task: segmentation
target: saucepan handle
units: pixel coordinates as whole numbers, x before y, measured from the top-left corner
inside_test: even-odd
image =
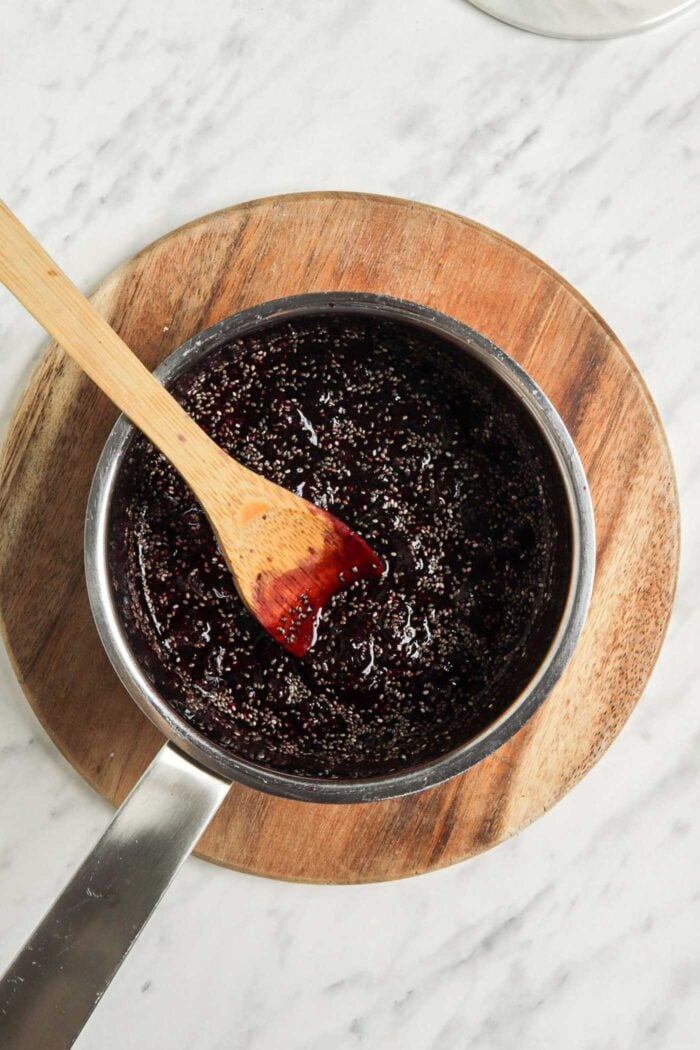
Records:
[[[168,744],[163,747],[115,815],[108,828],[0,981],[0,1046],[5,1050],[61,1050],[71,1047],[156,905],[224,798],[231,784],[200,768]]]

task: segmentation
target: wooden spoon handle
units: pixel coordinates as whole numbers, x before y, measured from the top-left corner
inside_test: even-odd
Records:
[[[224,454],[153,376],[91,304],[60,269],[4,203],[0,199],[0,279],[35,318],[103,391],[153,442],[170,460],[202,500],[211,489],[212,455],[223,461]],[[229,466],[246,474],[245,468],[226,457]]]

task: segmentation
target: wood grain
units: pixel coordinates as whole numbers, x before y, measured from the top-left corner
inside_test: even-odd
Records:
[[[310,291],[343,290],[389,293],[433,306],[479,330],[513,355],[548,393],[572,433],[588,473],[596,519],[598,564],[592,604],[582,638],[562,680],[534,718],[504,747],[466,774],[418,796],[365,805],[317,805],[280,800],[236,785],[198,846],[201,856],[246,871],[293,880],[357,882],[398,878],[450,864],[489,848],[545,812],[589,770],[614,739],[639,698],[659,652],[672,605],[678,568],[679,516],[673,469],[665,436],[649,394],[628,355],[598,315],[561,277],[517,245],[461,217],[411,202],[355,194],[322,193],[257,200],[198,220],[162,238],[111,274],[94,293],[93,303],[150,368],[190,336],[229,314],[272,298]],[[92,471],[116,414],[110,403],[54,345],[33,374],[9,429],[0,473],[0,614],[16,673],[35,712],[64,755],[97,790],[116,803],[122,799],[160,745],[159,735],[122,690],[103,653],[89,614],[82,567],[83,518]]]

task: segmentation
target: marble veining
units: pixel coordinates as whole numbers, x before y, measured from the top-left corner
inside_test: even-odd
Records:
[[[350,1050],[355,1047],[454,1050],[695,1048],[700,1020],[700,775],[700,711],[696,698],[700,620],[694,584],[700,571],[700,396],[698,264],[700,260],[700,9],[647,34],[597,44],[532,37],[488,18],[463,0],[314,0],[306,5],[257,0],[96,4],[87,0],[30,0],[4,5],[0,17],[1,194],[86,290],[123,258],[177,224],[229,203],[271,193],[318,188],[365,190],[421,199],[472,216],[523,243],[575,283],[615,329],[642,369],[669,432],[681,494],[684,534],[681,588],[666,645],[643,700],[616,744],[576,790],[521,836],[462,866],[397,884],[345,888],[281,885],[188,861],[77,1044],[107,1050],[132,1044],[215,1050]],[[7,963],[109,819],[110,810],[66,764],[31,715],[4,654],[0,658],[0,967]],[[40,331],[9,295],[0,294],[0,425],[4,428],[43,342]]]

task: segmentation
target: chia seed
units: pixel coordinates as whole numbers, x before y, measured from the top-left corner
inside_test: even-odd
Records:
[[[161,454],[139,433],[132,440],[116,486],[110,530],[110,562],[114,592],[129,641],[148,676],[175,710],[208,738],[232,753],[278,770],[316,778],[358,778],[401,770],[451,750],[485,728],[509,706],[535,672],[554,635],[563,610],[570,577],[570,537],[564,489],[548,448],[523,406],[489,370],[448,343],[411,327],[374,319],[334,315],[274,324],[215,351],[174,383],[170,389],[202,427],[236,459],[279,484],[301,478],[305,497],[345,521],[382,557],[387,569],[379,579],[355,581],[324,610],[312,651],[302,660],[283,650],[244,609],[206,519],[188,488]]]

